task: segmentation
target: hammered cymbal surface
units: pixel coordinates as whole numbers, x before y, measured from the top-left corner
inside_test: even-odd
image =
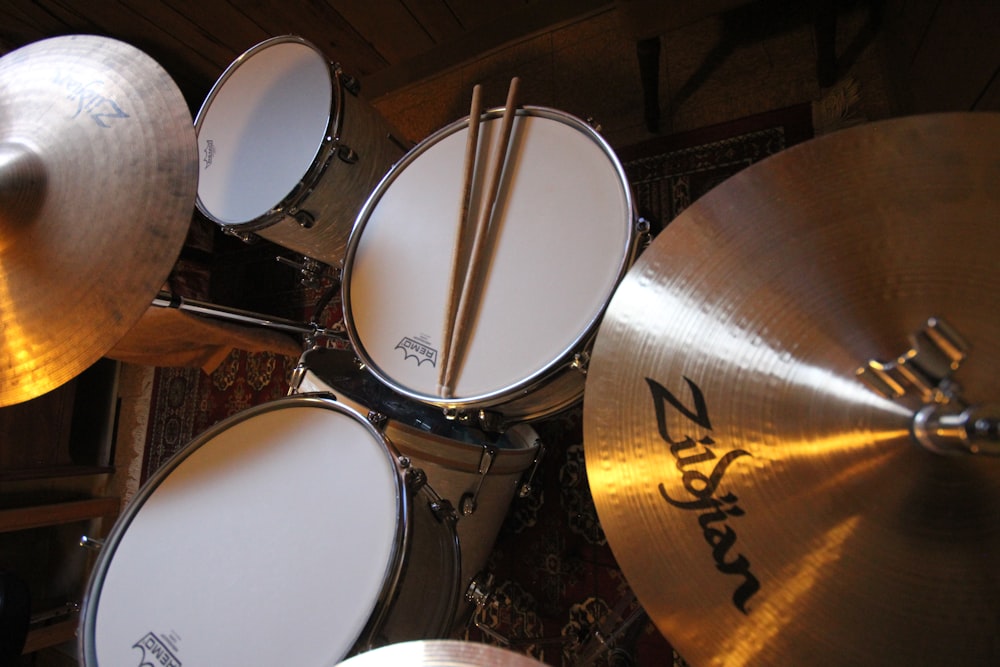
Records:
[[[921,115],[871,123],[802,143],[743,170],[702,197],[665,228],[629,271],[609,305],[593,349],[584,402],[584,438],[587,472],[599,519],[626,578],[658,629],[694,667],[710,665],[831,665],[986,664],[1000,656],[1000,462],[996,458],[937,455],[917,445],[909,432],[919,400],[882,397],[859,380],[855,372],[869,360],[895,360],[930,317],[945,318],[970,344],[970,352],[953,377],[968,404],[1000,403],[1000,113]]]
[[[79,374],[110,350],[139,319],[158,292],[178,256],[193,214],[197,179],[197,146],[189,108],[173,80],[152,58],[129,44],[105,37],[73,34],[32,43],[0,57],[0,282],[0,407],[21,402],[52,390]]]

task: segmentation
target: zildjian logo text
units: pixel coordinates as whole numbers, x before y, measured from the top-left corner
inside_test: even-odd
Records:
[[[743,449],[732,450],[719,458],[708,475],[694,469],[694,465],[718,458],[709,445],[715,445],[714,439],[706,436],[696,441],[686,434],[681,440],[674,439],[668,431],[666,423],[666,404],[670,405],[690,421],[706,430],[711,430],[705,399],[699,387],[685,376],[694,401],[694,410],[689,410],[668,390],[653,380],[646,378],[653,399],[660,436],[669,445],[677,468],[682,474],[682,484],[692,499],[676,499],[669,496],[664,485],[659,483],[659,491],[666,502],[675,508],[699,512],[698,521],[718,570],[723,573],[743,577],[733,594],[732,601],[742,613],[747,614],[747,602],[761,588],[758,579],[752,574],[749,560],[742,554],[731,555],[737,540],[736,533],[726,521],[730,517],[744,516],[744,510],[737,505],[738,497],[730,492],[717,497],[716,492],[728,468],[736,458],[751,455]]]
[[[103,81],[92,81],[85,84],[62,72],[57,72],[54,79],[56,84],[64,87],[68,93],[67,97],[77,103],[76,112],[70,117],[75,118],[83,113],[89,117],[99,126],[103,128],[110,128],[109,120],[130,118],[128,114],[121,108],[115,100],[105,97],[94,89],[103,85]]]

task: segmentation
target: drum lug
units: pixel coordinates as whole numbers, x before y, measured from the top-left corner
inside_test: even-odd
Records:
[[[288,215],[294,219],[303,229],[310,229],[315,226],[315,216],[307,210],[292,208],[288,210]]]
[[[399,456],[398,460],[403,472],[404,481],[407,489],[414,493],[420,490],[427,482],[426,474],[421,468],[412,467],[410,458],[404,456]]]
[[[482,488],[483,482],[490,471],[494,462],[497,453],[496,448],[483,443],[482,448],[481,457],[478,469],[479,478],[473,492],[467,492],[460,498],[460,510],[462,516],[471,516],[476,510],[478,502],[478,496]]]
[[[574,354],[573,360],[570,364],[570,367],[580,372],[582,374],[586,376],[589,364],[589,353],[585,351]]]
[[[439,522],[455,524],[458,519],[456,512],[450,501],[441,497],[428,483],[425,471],[420,468],[413,467],[411,461],[408,457],[401,455],[397,458],[404,471],[404,481],[408,490],[415,495],[418,491],[422,490],[430,496],[429,508]]]
[[[345,90],[355,96],[360,94],[361,85],[359,80],[354,76],[346,74],[339,63],[335,63],[334,68],[335,76],[339,79]]]
[[[344,144],[338,144],[336,151],[337,157],[342,161],[348,164],[353,164],[359,161],[359,157],[358,153],[348,146]]]
[[[458,520],[458,516],[456,510],[448,500],[443,498],[436,493],[431,486],[425,485],[424,489],[431,498],[429,506],[436,519],[440,522],[450,524],[454,527]]]

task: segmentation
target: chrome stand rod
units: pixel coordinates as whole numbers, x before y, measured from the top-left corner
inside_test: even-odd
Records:
[[[153,300],[152,305],[167,308],[173,308],[219,319],[301,334],[311,337],[340,337],[339,333],[332,329],[325,328],[313,323],[304,323],[291,320],[263,315],[249,311],[217,305],[174,295],[167,292],[161,291]]]

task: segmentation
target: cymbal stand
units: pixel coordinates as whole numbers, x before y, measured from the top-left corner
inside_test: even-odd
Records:
[[[286,257],[278,256],[277,261],[287,266],[297,269],[300,274],[300,284],[307,288],[318,288],[326,277],[331,281],[314,306],[310,324],[319,326],[320,317],[333,299],[339,293],[342,282],[342,268],[322,262],[303,255],[301,262],[296,262]],[[340,333],[340,338],[344,337],[343,322],[339,322],[333,329]],[[307,349],[315,346],[315,338],[307,338]]]
[[[534,637],[512,638],[502,634],[478,619],[479,614],[488,607],[500,605],[493,594],[493,574],[484,572],[473,578],[466,592],[466,598],[474,607],[467,623],[467,628],[473,626],[481,632],[505,647],[511,648],[556,646],[573,651],[576,655],[572,663],[580,667],[588,667],[608,651],[614,652],[615,644],[641,620],[647,618],[645,610],[638,605],[635,595],[631,591],[619,601],[615,608],[602,618],[597,626],[590,629],[588,638],[583,642],[583,636],[565,635],[546,637]],[[638,607],[623,619],[625,611],[634,604]]]
[[[564,636],[511,638],[498,632],[476,618],[489,606],[499,606],[499,602],[495,599],[493,587],[494,576],[487,572],[482,572],[471,580],[465,595],[467,601],[474,606],[466,624],[467,629],[473,626],[481,632],[505,647],[516,648],[531,646],[562,646],[575,640],[575,638]]]
[[[323,327],[315,322],[304,323],[288,319],[275,317],[187,298],[161,291],[153,300],[152,305],[165,308],[173,308],[203,316],[259,327],[303,335],[306,347],[312,348],[317,338],[343,338],[343,332],[336,329]]]
[[[647,618],[644,608],[638,606],[635,594],[630,591],[628,595],[624,596],[611,611],[603,617],[598,625],[592,629],[590,636],[581,647],[573,663],[581,667],[587,667],[593,664],[600,656],[609,651],[614,652],[616,642],[632,629],[637,621]],[[624,613],[631,604],[636,604],[637,608],[631,612],[628,616],[623,618]]]

